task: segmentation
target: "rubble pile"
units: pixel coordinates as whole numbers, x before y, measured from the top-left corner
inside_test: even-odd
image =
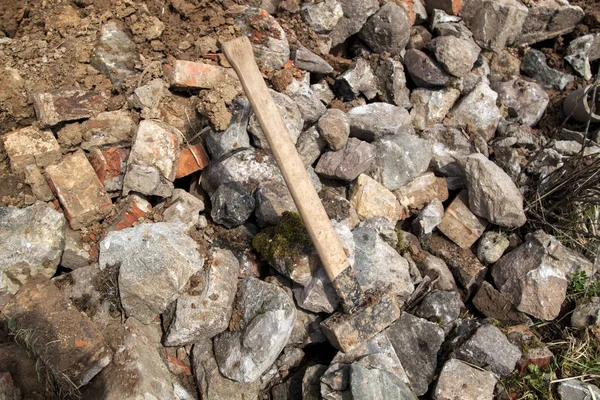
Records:
[[[591,84],[600,56],[600,9],[585,10],[564,0],[408,0],[381,2],[373,0],[283,0],[198,2],[173,0],[158,8],[154,1],[118,0],[104,13],[94,1],[42,5],[33,11],[13,6],[0,27],[0,185],[0,398],[171,399],[491,399],[505,394],[501,380],[532,363],[541,367],[550,363],[554,354],[540,341],[534,349],[521,338],[534,335],[533,321],[553,321],[561,316],[572,276],[584,273],[593,281],[599,278],[594,263],[542,230],[528,231],[524,194],[529,186],[584,150],[584,136],[566,128],[551,138],[547,128],[568,93]],[[333,340],[327,318],[342,309],[237,76],[218,49],[220,44],[241,34],[250,37],[256,59],[290,135],[363,289],[401,307],[391,326],[366,341],[351,337]],[[583,399],[587,390],[600,396],[598,387],[573,378],[557,383],[562,400]],[[599,324],[600,303],[595,299],[572,314],[573,327]],[[550,42],[566,47],[564,61],[542,50]],[[599,154],[597,132],[585,153]],[[45,23],[33,24],[47,6]],[[52,73],[53,63],[72,70]],[[181,27],[195,25],[191,34]]]

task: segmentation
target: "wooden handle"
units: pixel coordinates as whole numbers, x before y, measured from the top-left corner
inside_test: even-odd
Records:
[[[300,158],[277,107],[259,70],[255,60],[252,46],[248,38],[243,36],[223,44],[223,52],[236,72],[261,126],[290,192],[329,278],[333,282],[337,276],[349,266],[348,260],[336,233]]]

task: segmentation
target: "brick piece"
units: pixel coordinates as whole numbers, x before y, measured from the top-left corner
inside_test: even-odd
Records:
[[[57,381],[65,385],[74,385],[78,387],[87,383],[111,361],[112,357],[111,351],[106,344],[103,336],[86,314],[79,312],[52,281],[34,283],[24,286],[6,305],[3,310],[3,314],[15,323],[14,331],[31,333],[23,337],[25,343],[39,359],[43,361]]]
[[[101,150],[95,147],[90,153],[89,158],[90,162],[96,173],[100,181],[108,192],[121,192],[123,184],[123,179],[126,169],[127,163],[127,159],[129,155],[129,149],[112,147],[104,150]]]
[[[454,15],[458,15],[459,11],[461,10],[462,4],[462,0],[425,0],[425,6],[428,13],[433,13],[433,9],[438,9],[442,10],[448,14]]]
[[[419,213],[422,209],[434,199],[438,199],[443,202],[448,199],[448,189],[446,179],[437,177],[431,172],[429,172],[417,177],[407,184],[394,191],[394,192],[405,214],[412,215]]]
[[[40,167],[44,167],[60,160],[61,156],[60,147],[56,139],[51,131],[42,131],[33,127],[27,127],[4,134],[2,137],[5,149],[10,161],[11,168],[14,173],[24,173],[26,166],[34,164]]]
[[[49,166],[46,170],[46,174],[49,185],[58,198],[65,212],[67,218],[72,229],[77,230],[90,225],[106,217],[112,211],[112,202],[83,151],[79,150],[71,155],[65,157],[60,164]]]
[[[464,189],[452,202],[446,209],[444,216],[438,227],[441,232],[459,246],[464,249],[470,248],[479,238],[484,232],[488,222],[484,219],[477,216],[471,212],[468,206],[468,192]]]
[[[361,174],[351,186],[349,197],[350,204],[355,208],[358,215],[361,220],[371,218],[382,217],[392,221],[396,221],[408,217],[401,210],[398,202],[393,193],[378,182],[365,174]]]
[[[170,82],[171,87],[181,88],[204,89],[211,89],[220,84],[225,80],[231,79],[238,80],[233,69],[229,69],[218,66],[196,62],[180,60],[175,60],[172,65],[164,65],[164,71]]]
[[[108,231],[118,231],[127,228],[132,227],[139,219],[143,217],[152,210],[152,206],[148,201],[141,197],[136,195],[129,195],[125,201],[121,206],[121,209],[111,227]]]
[[[198,143],[197,145],[191,146],[181,151],[177,166],[176,178],[179,178],[187,176],[204,168],[209,165],[209,159],[202,145]]]
[[[43,127],[53,126],[61,122],[85,119],[105,110],[106,107],[107,97],[104,93],[100,92],[77,89],[68,89],[62,88],[43,93],[37,93],[33,95],[33,102],[36,115],[39,121]]]

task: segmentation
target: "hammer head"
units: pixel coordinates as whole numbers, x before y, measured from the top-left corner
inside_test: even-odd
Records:
[[[400,317],[401,311],[395,294],[385,293],[384,294],[368,296],[366,305],[353,311],[352,313],[336,313],[321,323],[321,327],[323,332],[331,344],[341,351],[346,352],[355,346],[368,340],[388,327]]]

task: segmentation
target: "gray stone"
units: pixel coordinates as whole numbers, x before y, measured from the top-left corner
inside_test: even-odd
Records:
[[[461,309],[461,301],[458,295],[454,292],[442,291],[435,291],[426,295],[414,311],[415,316],[426,319],[431,322],[441,324],[444,329],[451,326],[454,321],[457,320],[460,315]]]
[[[543,115],[549,102],[549,97],[542,87],[535,83],[519,78],[515,78],[505,82],[499,82],[492,84],[492,89],[498,93],[498,102],[508,108],[514,110],[522,123],[531,126],[536,125]]]
[[[579,328],[593,325],[597,325],[600,321],[600,297],[592,297],[584,303],[577,306],[573,312],[571,316],[571,326]]]
[[[410,92],[406,85],[406,76],[402,63],[392,58],[387,58],[389,59],[381,60],[375,72],[379,85],[379,93],[386,102],[405,108],[410,108],[410,98],[409,100]]]
[[[416,129],[421,130],[425,129],[429,126],[442,123],[447,114],[454,105],[460,96],[460,91],[451,88],[439,90],[421,89],[416,89],[411,93],[410,100],[413,106],[411,112],[411,116],[413,120],[413,125]]]
[[[240,330],[223,332],[214,339],[214,353],[221,373],[228,378],[240,382],[251,382],[257,380],[269,367],[275,360],[286,344],[291,334],[296,317],[296,310],[292,300],[284,290],[274,285],[252,278],[247,278],[240,281],[234,311],[239,314],[237,323]]]
[[[473,34],[463,23],[445,22],[436,24],[433,30],[436,35],[441,37],[448,36],[456,37],[456,38],[469,41],[472,45],[476,45],[473,41]]]
[[[342,98],[347,101],[349,101],[362,94],[368,99],[370,100],[374,99],[378,92],[377,87],[377,79],[374,74],[374,72],[369,63],[364,58],[358,58],[345,72],[336,78],[336,82],[333,90]]]
[[[253,149],[249,149],[234,153],[216,162],[211,163],[207,169],[202,172],[202,187],[211,195],[215,192],[220,185],[227,182],[238,182],[245,186],[247,192],[251,193],[255,191],[261,181],[272,179],[283,179],[279,170],[272,156],[263,156],[259,157],[257,152]]]
[[[499,260],[505,251],[509,246],[509,240],[505,235],[499,232],[489,231],[483,234],[478,244],[477,251],[477,257],[483,262],[487,264],[492,264]]]
[[[580,37],[570,42],[566,52],[566,56],[564,58],[580,76],[589,81],[592,78],[592,74],[589,57],[589,52],[595,39],[595,35],[589,34]]]
[[[305,311],[301,309],[297,309],[297,316],[292,333],[288,342],[288,346],[304,347],[311,344],[323,343],[327,341],[327,340],[321,330],[320,325],[323,319],[319,315]]]
[[[239,271],[239,263],[231,251],[217,248],[211,252],[207,265],[203,269],[192,276],[189,287],[176,301],[174,317],[171,321],[164,342],[165,346],[181,346],[193,343],[202,342],[213,337],[227,329],[232,313],[232,306],[237,288],[237,279]]]
[[[205,340],[195,344],[192,351],[192,355],[194,374],[202,400],[260,400],[260,386],[258,381],[247,383],[233,381],[223,376],[219,371],[213,350],[213,344],[211,340]]]
[[[350,368],[350,386],[353,399],[375,400],[382,399],[412,399],[416,400],[417,398],[408,385],[396,376],[386,371],[374,368],[372,369],[366,368],[358,364],[353,364]]]
[[[302,400],[321,400],[320,391],[320,386],[321,384],[320,379],[327,369],[326,365],[317,364],[307,367],[304,376],[302,380]]]
[[[135,44],[124,30],[123,24],[119,21],[113,19],[104,24],[101,28],[99,41],[93,51],[92,55],[91,64],[102,73],[109,77],[111,81],[114,85],[119,85],[128,76],[134,74],[134,70],[135,64],[139,62],[139,56]]]
[[[109,266],[119,265],[119,292],[122,305],[127,315],[134,317],[147,325],[170,304],[182,294],[190,277],[202,268],[204,261],[196,249],[196,243],[184,233],[185,225],[178,223],[160,223],[144,224],[114,232],[109,232],[100,244],[99,267],[103,269]]]
[[[73,270],[88,266],[92,261],[89,250],[89,246],[87,250],[86,250],[83,245],[80,234],[77,232],[67,228],[65,234],[65,242],[60,263],[61,266]]]
[[[517,362],[521,357],[521,352],[515,345],[511,344],[503,333],[494,325],[489,324],[479,327],[474,335],[458,349],[455,354],[456,358],[481,367],[488,369],[501,376],[507,376],[513,371]]]
[[[452,273],[446,263],[442,259],[424,251],[422,257],[416,261],[419,270],[423,276],[427,276],[431,278],[432,282],[434,282],[433,287],[438,290],[451,291],[457,291],[458,289],[456,282]]]
[[[351,181],[355,179],[362,173],[369,169],[376,154],[376,147],[373,145],[355,138],[350,138],[342,150],[326,152],[321,157],[314,171],[318,174],[333,179],[338,179],[346,181]]]
[[[311,26],[316,33],[326,33],[332,30],[344,16],[344,12],[342,8],[342,4],[337,0],[326,0],[316,4],[308,2],[304,3],[302,7],[302,15],[306,23]]]
[[[315,272],[310,282],[306,286],[295,285],[293,290],[294,296],[299,307],[306,310],[317,313],[332,313],[338,308],[339,304],[338,297],[328,277],[323,269],[319,268]]]
[[[267,371],[261,376],[260,380],[262,388],[268,387],[275,382],[279,382],[291,374],[289,370],[296,369],[302,361],[306,353],[301,349],[293,347],[286,347],[280,355]]]
[[[65,244],[66,221],[63,215],[41,202],[37,202],[28,208],[0,207],[0,304],[4,303],[4,297],[17,292],[20,287],[37,278],[44,278],[48,279],[54,275],[60,262]]]
[[[137,126],[129,112],[125,110],[119,110],[117,111],[103,112],[92,117],[82,124],[83,130],[83,142],[80,147],[85,150],[90,150],[96,147],[123,144],[129,146],[132,138],[137,130]]]
[[[34,164],[31,164],[24,167],[25,181],[31,188],[33,195],[39,200],[48,202],[54,200],[54,195],[48,184],[46,179],[42,174],[38,166]]]
[[[251,193],[248,193],[242,184],[238,182],[226,182],[217,188],[217,189],[211,196],[211,203],[212,205],[211,216],[214,222],[225,226],[231,228],[244,224],[248,218],[252,215],[255,207],[255,200]]]
[[[420,25],[416,25],[411,27],[410,39],[405,49],[413,49],[420,50],[424,48],[432,39],[432,34],[428,31],[426,27]]]
[[[430,143],[414,135],[399,133],[400,134],[386,136],[379,139],[374,142],[376,149],[376,157],[371,170],[369,174],[385,186],[388,190],[395,190],[407,184],[415,178],[426,171],[432,158],[432,151]]]
[[[547,65],[547,58],[545,54],[536,49],[530,49],[525,54],[521,60],[521,73],[534,79],[545,89],[552,90],[564,90],[568,84],[574,81],[574,77],[572,75],[566,74],[556,69],[552,68]]]
[[[414,288],[410,278],[409,267],[407,260],[401,256],[388,244],[380,237],[376,230],[369,228],[357,228],[352,232],[355,244],[355,261],[353,266],[358,280],[363,290],[380,289],[391,287],[391,292],[398,296],[406,298],[413,292]]]
[[[163,213],[163,220],[166,222],[180,222],[186,225],[188,230],[194,227],[198,222],[200,217],[199,213],[204,210],[205,206],[203,201],[182,189],[175,189],[172,196],[166,204],[166,208]]]
[[[346,144],[350,133],[350,126],[348,117],[344,112],[338,109],[329,109],[319,120],[317,126],[322,137],[327,143],[331,149],[335,151],[342,150]]]
[[[288,95],[269,89],[269,91],[277,107],[286,126],[291,139],[295,145],[303,128],[304,122],[302,117],[302,113],[295,101],[291,99]],[[263,131],[255,114],[253,112],[249,122],[248,129],[253,137],[253,141],[254,145],[260,148],[266,149],[270,148]]]
[[[585,14],[583,10],[578,6],[572,6],[568,2],[546,1],[542,1],[533,4],[528,13],[520,33],[516,38],[514,44],[519,46],[528,45],[559,36],[573,31],[579,22],[584,18]]]
[[[240,27],[243,34],[250,37],[259,36],[262,38],[253,42],[254,55],[256,59],[257,64],[263,68],[268,68],[281,69],[288,60],[290,55],[290,49],[286,33],[274,17],[258,8],[252,7],[247,7],[239,18],[236,19],[236,24]]]
[[[463,77],[470,72],[478,58],[480,52],[480,48],[470,40],[460,38],[453,36],[441,36],[434,39],[429,45],[433,52],[438,62],[443,65],[446,71],[452,75],[458,77]]]
[[[378,102],[352,108],[347,114],[350,121],[350,136],[369,142],[376,140],[386,135],[401,133],[412,133],[412,128],[411,119],[409,113],[403,108],[386,103],[376,103]]]
[[[343,16],[328,35],[332,40],[332,46],[335,46],[343,42],[352,35],[358,33],[369,17],[375,13],[379,9],[379,4],[377,0],[340,0],[343,12]]]
[[[313,91],[310,85],[310,79],[309,74],[306,74],[302,80],[294,80],[285,88],[284,93],[288,95],[296,104],[306,125],[311,125],[316,122],[325,114],[327,110],[325,106]]]
[[[311,72],[323,74],[327,74],[332,73],[334,69],[322,58],[305,47],[300,45],[294,53],[293,59],[296,67],[303,70]]]
[[[159,121],[144,120],[139,125],[127,164],[127,171],[124,178],[123,187],[123,194],[125,195],[131,192],[137,192],[147,195],[153,195],[163,197],[170,197],[174,188],[173,182],[177,171],[177,163],[179,156],[179,145],[182,135],[178,130]]]
[[[432,88],[445,86],[451,76],[445,72],[442,66],[431,57],[419,50],[415,49],[411,49],[406,51],[404,58],[405,68],[416,85],[420,87]]]
[[[444,338],[444,330],[436,324],[414,316],[405,312],[387,331],[387,334],[416,394],[420,397],[428,391],[428,387],[434,377],[437,366],[437,356]]]
[[[379,235],[391,246],[395,248],[398,243],[398,235],[395,229],[396,222],[387,219],[379,217],[380,218],[369,218],[361,221],[360,226],[362,228],[370,228],[376,230]]]
[[[319,157],[322,151],[326,148],[327,144],[320,134],[316,126],[313,126],[301,133],[296,144],[296,148],[304,165],[309,166],[313,164]]]
[[[560,396],[561,400],[592,400],[595,398],[600,398],[600,389],[598,386],[588,383],[584,383],[579,380],[575,379],[571,379],[566,381],[560,382],[558,389],[558,393]]]
[[[480,82],[469,94],[459,101],[451,111],[448,117],[453,125],[457,125],[464,128],[470,133],[479,134],[486,142],[494,137],[501,115],[496,103],[498,96],[485,82]]]
[[[328,105],[335,99],[335,95],[329,86],[330,85],[324,80],[320,82],[310,86],[317,97],[323,104]]]
[[[168,94],[168,85],[164,80],[156,78],[152,80],[147,84],[136,88],[133,93],[128,99],[128,103],[133,107],[141,110],[140,115],[145,119],[153,119],[151,118],[160,119],[161,117],[161,112],[159,108],[161,102]]]
[[[379,53],[388,52],[393,56],[402,52],[408,42],[410,34],[410,21],[403,8],[394,3],[387,3],[380,8],[375,14],[370,17],[359,32],[359,36],[374,52]]]
[[[433,395],[433,399],[438,400],[452,400],[456,399],[471,400],[492,400],[494,397],[494,389],[497,379],[493,373],[474,368],[463,362],[455,359],[450,359],[445,364],[438,379]]]
[[[498,166],[481,154],[472,154],[461,161],[464,170],[469,196],[469,207],[473,213],[503,227],[518,227],[524,225],[527,219],[523,209],[523,196],[508,175]]]
[[[255,193],[256,205],[255,214],[257,219],[257,223],[260,227],[267,225],[276,225],[284,212],[298,212],[292,197],[285,183],[279,180],[268,180],[260,183]]]
[[[206,137],[205,141],[207,149],[213,159],[217,160],[238,150],[250,148],[250,142],[247,130],[251,108],[249,101],[242,97],[238,97],[233,101],[231,109],[232,114],[232,118],[226,130],[222,132],[217,132],[211,131]]]
[[[420,211],[418,215],[412,223],[413,231],[419,237],[431,234],[436,227],[441,223],[444,216],[444,207],[442,202],[438,199],[434,199]]]
[[[463,172],[456,160],[460,158],[476,152],[477,148],[467,135],[458,129],[437,124],[430,127],[426,127],[420,134],[422,138],[428,140],[432,145],[432,149],[433,153],[430,168],[439,175],[444,176],[462,176]]]

